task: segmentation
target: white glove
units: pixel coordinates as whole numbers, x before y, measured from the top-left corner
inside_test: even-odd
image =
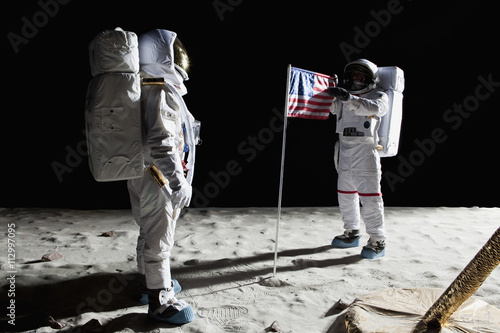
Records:
[[[188,207],[190,203],[192,195],[192,186],[185,182],[179,190],[172,193],[172,197],[171,199],[172,205],[174,210],[179,208],[180,209],[185,208],[183,207]]]

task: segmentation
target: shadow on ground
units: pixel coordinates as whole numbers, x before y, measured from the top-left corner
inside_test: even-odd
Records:
[[[45,326],[45,320],[49,315],[58,320],[64,318],[74,317],[87,312],[107,312],[141,305],[138,301],[140,288],[139,275],[135,273],[120,274],[100,273],[79,278],[55,283],[20,287],[16,291],[16,326],[8,324],[5,315],[0,323],[0,330],[6,332],[16,332],[30,330]],[[229,269],[233,266],[273,260],[275,253],[266,253],[249,257],[237,258],[228,258],[217,260],[191,260],[184,263],[182,267],[172,268],[172,276],[186,274],[191,277],[182,279],[181,283],[184,289],[205,287],[247,280],[272,274],[273,270],[272,264],[267,268],[251,269],[240,271]],[[277,267],[277,273],[302,270],[312,267],[320,268],[340,265],[353,264],[360,260],[359,254],[347,257],[322,260],[304,259],[300,258],[293,260],[291,265]],[[146,331],[156,328],[157,324],[146,320],[146,313],[130,313],[114,319],[104,326],[104,331],[115,331],[129,327],[136,332]],[[289,250],[279,252],[278,257],[294,257],[323,252],[330,250],[330,245],[321,247]],[[216,270],[222,273],[215,276],[208,276],[201,274],[211,270]]]

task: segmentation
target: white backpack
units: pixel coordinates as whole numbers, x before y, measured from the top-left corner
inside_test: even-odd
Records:
[[[123,31],[120,27],[113,30],[107,30],[100,33],[93,39],[89,46],[91,72],[93,77],[89,85],[86,99],[85,116],[88,153],[90,170],[96,181],[116,181],[137,178],[143,175],[144,164],[140,100],[141,94],[141,80],[139,74],[139,63],[138,40],[136,33]]]
[[[404,85],[405,83],[403,70],[395,66],[390,67],[378,67],[379,82],[377,87],[384,89],[389,98],[389,111],[382,117],[379,125],[378,132],[380,150],[379,152],[381,157],[391,157],[396,155],[398,151],[402,118],[402,106]]]

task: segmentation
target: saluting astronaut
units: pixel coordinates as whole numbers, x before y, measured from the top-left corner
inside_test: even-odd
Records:
[[[378,141],[377,132],[381,117],[388,111],[389,105],[387,94],[381,89],[376,88],[379,80],[377,65],[365,59],[359,59],[346,65],[344,72],[344,82],[342,87],[331,88],[330,93],[336,97],[331,108],[331,113],[336,115],[336,131],[340,137],[335,147],[335,164],[338,174],[337,188],[339,205],[345,230],[343,234],[335,237],[332,242],[332,247],[339,248],[345,248],[356,247],[360,245],[360,218],[364,221],[369,240],[362,250],[361,257],[371,259],[385,256],[385,242],[386,234],[384,226],[384,207],[380,185],[381,177],[380,155],[377,149]]]

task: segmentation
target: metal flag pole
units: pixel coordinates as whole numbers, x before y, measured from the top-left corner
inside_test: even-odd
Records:
[[[278,244],[279,230],[281,215],[282,195],[283,183],[284,169],[285,153],[286,143],[287,121],[287,116],[289,105],[289,96],[291,64],[289,64],[287,70],[287,74],[286,93],[285,98],[284,121],[283,133],[282,152],[281,162],[280,179],[279,190],[277,218],[276,229],[275,246],[274,261],[273,276],[276,277],[277,264],[278,252]]]

